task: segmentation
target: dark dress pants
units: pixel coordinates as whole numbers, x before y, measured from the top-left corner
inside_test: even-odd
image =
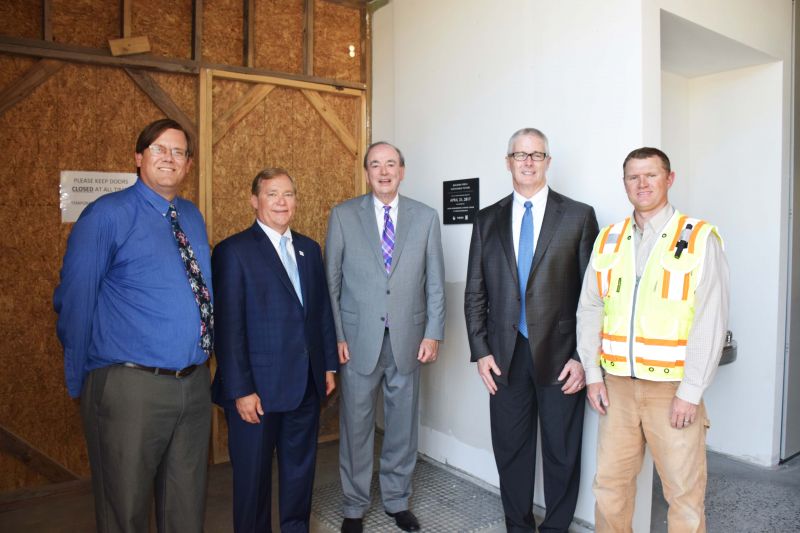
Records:
[[[116,365],[94,370],[88,374],[81,395],[81,411],[91,468],[97,526],[98,533],[147,533],[151,506],[155,494],[156,525],[160,533],[198,533],[203,530],[209,438],[211,421],[210,380],[209,370],[203,364],[183,379],[167,375],[155,375],[136,369]]]
[[[233,474],[233,507],[234,529],[236,533],[271,532],[272,478],[272,465],[273,451],[277,449],[280,531],[284,533],[308,532],[316,457],[320,410],[320,401],[309,372],[305,394],[300,404],[296,409],[286,412],[266,412],[258,425],[244,422],[234,407],[225,409],[229,430],[228,442]]]
[[[490,397],[490,415],[493,448],[499,475],[501,496],[508,532],[535,531],[536,526],[532,511],[537,437],[537,418],[539,419],[542,439],[543,474],[546,510],[545,518],[539,528],[540,532],[568,531],[576,507],[580,478],[580,464],[585,392],[569,395],[562,394],[561,385],[539,385],[534,380],[535,371],[527,339],[518,334],[514,352],[508,375],[508,385],[499,384],[496,394]]]

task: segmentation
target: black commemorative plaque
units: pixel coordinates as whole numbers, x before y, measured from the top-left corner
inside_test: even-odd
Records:
[[[471,178],[467,179],[446,181],[443,182],[443,224],[469,224],[473,223],[479,204],[479,178]]]

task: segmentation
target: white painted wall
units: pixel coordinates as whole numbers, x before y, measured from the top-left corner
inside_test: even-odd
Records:
[[[484,0],[393,0],[375,13],[373,39],[373,138],[394,141],[406,154],[407,170],[401,192],[441,209],[442,181],[479,176],[482,208],[510,193],[511,183],[503,161],[508,136],[521,126],[537,126],[549,135],[553,157],[548,179],[557,191],[594,205],[601,225],[617,220],[630,210],[620,179],[622,158],[635,146],[661,143],[661,82],[659,38],[659,8],[668,7],[678,15],[713,28],[770,54],[788,53],[789,29],[790,0],[715,0],[695,1],[617,0],[605,2],[526,0],[491,2]],[[471,226],[443,226],[448,302],[447,336],[438,363],[424,370],[421,401],[420,451],[496,485],[497,476],[491,450],[487,394],[470,360],[463,317],[463,292]],[[763,419],[760,425],[742,433],[742,413],[726,409],[714,398],[715,448],[762,464],[770,464],[776,442],[774,414],[776,391],[778,330],[774,322],[766,335],[748,337],[748,349],[773,361],[765,367],[760,395],[749,400],[758,405],[743,412]],[[784,158],[788,129],[781,127],[780,111],[789,99],[781,97],[778,107],[769,107],[777,148],[765,170],[764,159],[751,161],[750,186],[758,188],[764,210],[773,209],[769,220],[779,226]],[[589,412],[585,430],[582,485],[577,518],[593,522],[591,486],[597,416]],[[734,262],[767,260],[773,279],[756,303],[779,310],[780,236],[766,243],[762,256],[748,258],[741,252],[731,257]],[[745,401],[742,386],[754,380],[743,362],[728,368],[737,379],[726,378],[721,370],[718,385]],[[730,187],[730,176],[706,167],[696,169],[708,183],[697,190],[704,194]],[[677,162],[691,162],[688,150],[676,149]],[[734,300],[747,308],[751,293],[740,293]],[[751,191],[729,190],[726,197],[746,196]],[[759,74],[775,82],[774,67]],[[746,323],[742,321],[736,336],[745,340]],[[762,321],[779,320],[780,310]],[[679,91],[672,91],[672,102],[680,101]],[[726,218],[715,218],[725,232]],[[689,83],[677,79],[671,84],[678,87]]]

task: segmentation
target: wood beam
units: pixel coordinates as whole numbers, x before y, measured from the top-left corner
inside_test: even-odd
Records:
[[[255,0],[244,0],[243,33],[243,44],[244,48],[243,53],[246,67],[253,67],[255,56]]]
[[[170,59],[161,57],[149,56],[125,56],[115,57],[111,55],[109,50],[98,49],[32,39],[19,38],[0,36],[0,52],[17,55],[64,60],[74,62],[109,66],[147,68],[168,72],[183,73],[189,74],[198,72],[199,65],[195,61]]]
[[[370,3],[366,0],[325,0],[326,3],[342,5],[343,6],[358,9],[368,7],[366,6]]]
[[[325,92],[332,92],[352,96],[357,96],[363,93],[364,89],[363,84],[357,83],[340,83],[336,81],[317,78],[267,75],[260,74],[258,69],[233,69],[227,68],[213,69],[213,76],[220,78],[255,83],[269,83],[281,86]]]
[[[121,36],[124,38],[131,37],[132,33],[132,4],[131,0],[121,0],[120,4],[121,16]]]
[[[48,41],[53,41],[52,28],[52,16],[51,18],[52,9],[51,8],[52,0],[42,0],[42,36],[43,40]]]
[[[303,54],[303,63],[305,76],[313,76],[314,68],[314,10],[315,0],[304,0],[304,31]]]
[[[193,0],[192,19],[192,59],[199,62],[202,58],[203,10],[203,0]]]
[[[301,92],[316,110],[342,143],[352,154],[357,156],[358,152],[358,144],[356,140],[335,112],[328,105],[317,91],[301,89]]]
[[[79,476],[8,429],[0,425],[0,450],[8,454],[43,476],[51,482],[59,482],[78,480]]]
[[[147,73],[139,70],[128,68],[123,69],[129,76],[155,104],[168,117],[178,122],[183,127],[197,140],[197,129],[192,119],[188,117],[156,81],[151,78]]]
[[[80,63],[121,67],[130,67],[176,73],[197,74],[201,68],[213,69],[216,75],[230,74],[234,77],[239,75],[261,77],[268,77],[274,80],[294,81],[301,83],[329,85],[337,89],[364,91],[366,87],[364,83],[330,79],[261,69],[234,66],[145,55],[141,56],[124,56],[114,57],[106,50],[49,42],[42,40],[0,36],[0,52],[15,55],[63,60]]]
[[[258,105],[263,101],[266,96],[277,86],[270,84],[257,84],[252,87],[236,102],[215,122],[213,138],[213,144],[216,145],[229,131]]]
[[[63,67],[64,63],[60,61],[48,59],[42,59],[27,71],[23,76],[0,91],[0,117],[5,112],[27,96],[40,85],[46,81]]]
[[[212,191],[213,161],[213,83],[214,71],[207,69],[201,69],[199,76],[198,119],[199,131],[198,170],[199,176],[198,199],[198,206],[205,218],[208,236],[212,244],[214,244]],[[214,449],[214,455],[216,458],[218,450]]]
[[[0,514],[18,509],[40,505],[55,496],[90,494],[92,493],[91,479],[77,479],[79,480],[68,481],[29,488],[25,488],[7,492],[0,493]]]

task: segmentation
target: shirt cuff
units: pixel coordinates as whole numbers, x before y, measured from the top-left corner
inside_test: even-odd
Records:
[[[585,381],[587,385],[590,384],[603,382],[603,378],[602,371],[600,367],[593,367],[591,368],[585,368]]]
[[[699,405],[702,398],[703,388],[699,386],[690,384],[685,382],[681,382],[677,390],[676,395],[679,398],[695,405]]]

